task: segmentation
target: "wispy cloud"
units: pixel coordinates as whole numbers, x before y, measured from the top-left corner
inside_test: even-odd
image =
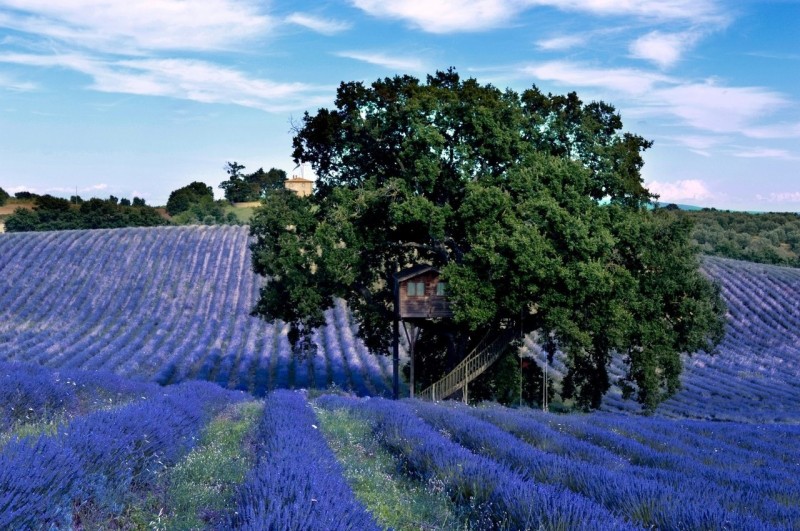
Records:
[[[28,92],[36,90],[39,88],[37,84],[32,82],[24,81],[19,80],[13,77],[0,74],[0,90],[6,90],[14,92]]]
[[[383,67],[391,70],[419,72],[425,70],[425,64],[420,59],[414,58],[391,56],[383,53],[375,52],[343,51],[336,54],[338,56],[352,59]]]
[[[771,193],[767,195],[758,194],[756,197],[757,200],[762,201],[767,201],[773,203],[800,203],[800,191],[795,192],[777,192]]]
[[[487,30],[502,25],[523,8],[523,3],[509,0],[476,0],[469,2],[458,0],[352,0],[353,5],[375,17],[404,20],[413,26],[431,33],[445,33],[479,31]]]
[[[790,138],[795,138],[800,137],[800,122],[795,123],[782,123],[751,127],[747,130],[747,136],[752,138],[763,139]]]
[[[732,154],[735,156],[742,158],[764,158],[788,160],[797,160],[799,157],[783,149],[759,147],[749,148],[738,150]]]
[[[319,33],[326,35],[334,35],[348,30],[353,26],[348,22],[331,19],[320,18],[306,13],[296,12],[286,17],[286,22],[298,25]]]
[[[659,200],[663,202],[670,202],[704,200],[711,199],[714,195],[703,181],[695,179],[690,179],[686,180],[680,180],[673,182],[664,182],[654,181],[646,184],[648,189],[659,196]]]
[[[275,24],[272,18],[264,13],[258,2],[251,0],[205,0],[201,2],[189,2],[178,0],[129,0],[123,1],[101,0],[0,0],[0,8],[6,7],[12,10],[0,14],[0,26],[98,51],[113,52],[143,50],[209,50],[238,48],[244,40],[262,35]]]
[[[632,56],[650,61],[662,68],[669,68],[680,60],[684,52],[693,46],[699,38],[699,34],[694,32],[664,33],[660,31],[653,31],[632,42],[629,48]]]
[[[328,88],[298,83],[281,83],[268,80],[251,78],[239,71],[200,60],[147,58],[143,59],[103,60],[77,54],[58,55],[12,54],[0,54],[0,62],[20,64],[43,67],[58,67],[70,69],[90,76],[94,83],[89,87],[96,91],[151,96],[163,96],[207,103],[232,104],[275,112],[303,109],[312,104],[322,103],[328,99]]]
[[[721,85],[710,81],[703,83],[684,83],[669,87],[663,87],[653,92],[650,96],[653,105],[661,107],[671,114],[680,118],[687,124],[698,129],[720,133],[741,133],[748,137],[748,130],[769,115],[789,104],[788,100],[780,94],[760,87],[736,87]]]
[[[551,61],[524,66],[519,71],[526,75],[531,75],[539,79],[546,80],[573,87],[600,87],[630,95],[641,95],[650,91],[659,83],[670,81],[670,78],[660,74],[641,70],[625,68],[600,68],[567,61]]]
[[[683,136],[673,137],[671,139],[679,144],[688,148],[693,152],[702,156],[711,156],[710,150],[718,146],[727,141],[727,138],[718,136],[698,135],[681,135]]]
[[[688,81],[680,78],[642,69],[628,68],[606,68],[569,61],[550,61],[517,67],[517,75],[531,76],[537,79],[549,81],[567,88],[586,87],[597,89],[622,108],[628,102],[636,111],[637,115],[644,117],[669,117],[704,133],[740,135],[752,138],[788,138],[800,136],[800,123],[769,124],[769,118],[782,109],[792,105],[791,101],[782,94],[762,87],[746,86],[728,86],[713,80],[702,82]]]
[[[584,45],[587,41],[587,37],[584,33],[580,35],[564,35],[536,41],[536,45],[539,49],[547,51],[562,51]]]
[[[598,15],[613,16],[630,16],[659,21],[689,21],[694,24],[703,23],[713,23],[720,24],[729,20],[724,7],[714,0],[529,0],[527,4],[540,5],[546,5],[565,10],[593,13]]]
[[[514,16],[531,8],[546,7],[567,11],[586,13],[601,16],[629,16],[654,22],[667,21],[688,21],[694,24],[722,24],[729,18],[715,0],[475,0],[467,3],[462,0],[351,0],[353,5],[375,17],[402,20],[424,31],[434,33],[445,33],[482,31],[513,23]]]

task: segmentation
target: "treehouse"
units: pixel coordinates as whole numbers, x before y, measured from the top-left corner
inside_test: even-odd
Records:
[[[430,265],[421,264],[395,273],[395,292],[397,317],[402,320],[441,318],[447,318],[452,317],[452,311],[449,303],[446,298],[446,283],[439,280],[439,271]]]

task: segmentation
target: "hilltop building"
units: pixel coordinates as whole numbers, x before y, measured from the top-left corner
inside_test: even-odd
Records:
[[[314,181],[293,175],[293,177],[284,181],[285,188],[292,191],[302,198],[312,194],[313,186]]]

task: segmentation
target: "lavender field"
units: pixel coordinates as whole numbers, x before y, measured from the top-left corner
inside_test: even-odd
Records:
[[[720,282],[729,310],[728,333],[716,356],[687,356],[683,390],[647,418],[612,391],[600,413],[558,415],[537,410],[386,399],[390,385],[388,358],[368,353],[356,339],[344,305],[336,307],[316,335],[318,355],[300,362],[290,357],[285,327],[249,316],[260,282],[250,271],[246,229],[235,227],[183,227],[0,235],[0,529],[745,529],[800,529],[800,444],[800,270],[713,258],[704,259],[704,272]],[[556,388],[564,368],[558,356],[547,368]],[[527,338],[523,353],[545,362],[533,337]]]
[[[314,336],[319,346],[316,356],[297,361],[290,354],[286,327],[281,323],[268,323],[250,315],[262,281],[251,271],[247,227],[198,227],[136,228],[126,229],[5,234],[0,237],[0,360],[34,363],[53,368],[104,370],[128,377],[168,384],[191,380],[206,380],[261,396],[275,388],[326,388],[333,385],[360,395],[383,396],[391,392],[391,364],[389,358],[368,353],[358,340],[344,305],[327,313],[328,325]]]

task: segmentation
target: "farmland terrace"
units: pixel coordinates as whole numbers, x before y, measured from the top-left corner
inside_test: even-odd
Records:
[[[317,354],[301,361],[290,356],[284,324],[263,322],[249,315],[261,282],[251,271],[246,227],[170,227],[164,228],[4,234],[0,236],[0,529],[188,528],[231,529],[800,529],[800,309],[800,270],[713,258],[704,259],[703,270],[720,284],[729,307],[728,332],[717,354],[687,357],[682,390],[651,417],[629,414],[636,409],[614,389],[600,411],[589,415],[557,415],[530,409],[385,399],[390,387],[388,359],[365,351],[342,303],[327,314],[327,325],[316,332]],[[545,361],[533,336],[526,338],[523,354]],[[547,370],[558,388],[564,360],[557,356]],[[317,394],[283,388],[318,388]],[[330,393],[331,386],[350,392]]]

